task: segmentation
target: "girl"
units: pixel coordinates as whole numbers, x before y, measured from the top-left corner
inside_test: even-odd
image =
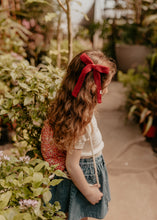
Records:
[[[68,220],[74,220],[87,219],[87,217],[91,217],[99,219],[103,219],[107,213],[110,196],[106,166],[103,159],[102,152],[104,145],[101,134],[98,128],[94,112],[97,103],[101,103],[101,95],[106,94],[112,78],[116,72],[116,66],[113,60],[107,58],[102,52],[98,51],[88,50],[76,55],[69,65],[67,71],[60,88],[51,106],[48,118],[42,130],[41,141],[41,151],[44,158],[50,165],[54,164],[58,164],[57,168],[62,170],[66,169],[71,179],[65,179],[58,185],[51,188],[52,195],[51,204],[55,201],[59,201],[61,205],[61,210],[68,214]],[[94,155],[96,163],[96,171],[94,168],[94,163],[92,155]],[[96,179],[95,171],[98,175],[98,183]]]

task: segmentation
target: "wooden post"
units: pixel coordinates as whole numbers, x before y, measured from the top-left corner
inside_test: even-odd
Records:
[[[1,4],[3,9],[5,9],[5,14],[8,16],[10,16],[9,4],[9,0],[1,0]]]
[[[72,31],[71,16],[71,10],[70,1],[72,0],[66,0],[66,4],[67,8],[66,9],[60,0],[57,0],[59,4],[66,14],[67,18],[67,22],[68,34],[68,62],[69,64],[71,60],[73,55],[72,40],[73,42]]]
[[[57,53],[58,51],[57,58],[57,67],[59,67],[60,69],[61,65],[61,50],[60,52],[61,48],[61,41],[62,35],[60,27],[61,23],[61,12],[59,15],[57,29]]]
[[[72,40],[72,30],[71,17],[71,13],[70,0],[66,0],[67,8],[67,18],[68,32],[68,52],[69,50],[68,58],[68,62],[69,64],[71,60],[73,55]]]
[[[135,1],[135,7],[136,19],[136,23],[139,24],[141,23],[141,19],[142,9],[142,0],[139,0]]]

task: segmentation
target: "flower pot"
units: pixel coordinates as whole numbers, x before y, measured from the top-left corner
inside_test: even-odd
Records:
[[[149,138],[154,138],[157,134],[157,126],[153,126],[153,124],[148,131],[145,136]],[[144,128],[145,130],[145,125]]]
[[[117,44],[116,47],[116,56],[119,69],[123,71],[123,72],[127,72],[128,69],[132,68],[136,68],[138,65],[143,64],[145,63],[146,59],[146,57],[150,54],[151,50],[151,49],[143,45],[123,45]]]

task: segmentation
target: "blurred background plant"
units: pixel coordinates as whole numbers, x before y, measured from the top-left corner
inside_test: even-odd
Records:
[[[123,83],[127,88],[127,100],[126,105],[128,113],[128,118],[134,118],[139,125],[140,125],[143,135],[147,137],[147,139],[151,141],[154,151],[157,151],[156,147],[157,135],[157,54],[156,52],[148,56],[147,60],[149,65],[145,66],[140,66],[136,69],[132,69],[128,70],[127,74],[123,73],[119,70],[118,77],[119,81]]]
[[[104,50],[107,48],[114,58],[116,54],[115,50],[116,44],[132,44],[145,45],[152,48],[157,47],[157,17],[156,13],[157,9],[157,4],[155,0],[140,0],[136,1],[132,0],[128,1],[124,0],[118,1],[114,0],[116,1],[112,1],[113,5],[112,8],[107,6],[108,1],[106,1],[106,4],[104,16],[104,22],[102,25],[102,35],[104,38]],[[115,46],[109,47],[108,44],[111,40],[113,42],[110,44]]]

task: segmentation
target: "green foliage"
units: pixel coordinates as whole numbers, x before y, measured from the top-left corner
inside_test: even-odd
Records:
[[[49,203],[52,195],[48,188],[52,185],[53,186],[58,184],[62,181],[62,177],[66,178],[65,174],[60,171],[59,174],[60,178],[54,180],[54,176],[57,175],[58,177],[58,172],[55,166],[50,167],[48,163],[39,159],[30,159],[28,156],[24,157],[9,157],[5,155],[1,150],[0,153],[0,219],[9,220],[22,220],[59,219],[65,219],[65,214],[60,211],[60,205],[57,201],[53,205]]]
[[[150,44],[150,42],[148,41],[146,33],[147,33],[147,28],[142,26],[135,23],[131,24],[127,23],[123,25],[119,25],[117,28],[117,42],[119,43],[123,42],[123,44]]]
[[[61,57],[61,67],[63,68],[67,67],[68,59],[68,42],[67,40],[63,40],[61,43],[61,51],[60,49]],[[52,61],[52,63],[55,67],[57,62],[57,60],[56,62],[58,53],[57,48],[57,44],[56,40],[51,40],[51,41],[48,53],[48,57],[50,57]],[[73,56],[77,55],[80,52],[84,50],[84,46],[77,40],[73,40]],[[86,45],[86,49],[90,49],[87,47]],[[43,59],[44,61],[44,56]]]
[[[38,65],[41,61],[41,56],[46,54],[49,47],[50,40],[54,37],[57,31],[56,29],[57,17],[59,10],[58,3],[52,0],[21,0],[19,4],[20,4],[20,10],[12,11],[11,16],[14,15],[13,20],[14,18],[14,23],[16,26],[19,25],[25,30],[29,33],[31,32],[31,34],[27,35],[27,44],[24,40],[24,42],[20,41],[16,38],[16,44],[21,44],[22,47],[21,50],[23,47],[22,43],[24,46],[25,57],[34,65]],[[11,45],[12,41],[11,37],[8,35],[6,35],[5,38],[7,42]],[[24,34],[22,29],[21,34],[26,35]],[[5,18],[5,20],[9,20],[9,18]],[[8,29],[7,25],[5,29]],[[19,52],[15,51],[13,51],[17,53]],[[3,45],[6,45],[6,41],[5,44]],[[21,23],[22,25],[19,24]]]
[[[24,57],[26,56],[26,53],[24,48],[26,45],[26,43],[28,40],[29,35],[31,34],[27,29],[17,22],[10,18],[5,19],[7,17],[2,14],[0,14],[0,50],[4,52],[14,52]]]
[[[21,61],[15,60],[8,54],[8,55],[0,57],[1,62],[0,65],[1,72],[0,73],[0,79],[3,83],[7,81],[8,87],[8,92],[2,93],[1,100],[0,115],[4,117],[8,116],[7,118],[12,121],[12,123],[16,122],[16,145],[19,146],[20,153],[25,153],[22,151],[22,146],[27,150],[31,148],[35,149],[40,148],[40,139],[41,129],[46,116],[50,101],[54,98],[56,90],[60,83],[63,73],[62,71],[58,69],[53,67],[49,58],[45,58],[47,63],[47,65],[40,64],[38,67],[31,66],[25,59],[19,60]],[[5,59],[11,62],[5,62]]]
[[[137,91],[143,89],[143,90],[148,89],[149,82],[149,78],[148,69],[147,67],[138,66],[138,68],[137,70],[133,69],[129,69],[127,73],[127,74],[121,72],[123,71],[119,71],[118,73],[118,77],[121,82],[123,82],[124,86],[128,86],[130,90]]]
[[[113,7],[109,8],[105,8],[104,18],[104,22],[102,25],[102,36],[104,40],[104,50],[112,57],[116,58],[115,48],[116,44],[131,44],[129,45],[136,44],[145,45],[151,48],[157,47],[157,18],[156,14],[157,8],[156,0],[143,0],[139,2],[133,0],[129,1],[122,0],[120,1],[113,1]],[[109,1],[106,1],[106,5],[110,6],[109,5]]]
[[[156,55],[154,53],[149,60],[149,65],[150,66],[146,67],[139,66],[137,70],[133,69],[128,70],[127,74],[122,73],[121,70],[118,74],[118,77],[119,81],[123,83],[128,88],[127,93],[127,101],[126,105],[128,112],[128,118],[134,117],[138,122],[140,124],[146,124],[143,134],[144,135],[146,135],[150,128],[153,124],[157,124],[157,88],[156,81],[152,80],[157,76],[153,73],[156,68],[156,63],[155,59]]]

